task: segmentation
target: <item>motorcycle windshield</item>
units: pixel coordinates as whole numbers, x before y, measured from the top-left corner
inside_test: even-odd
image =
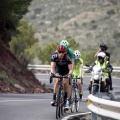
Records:
[[[94,75],[101,75],[102,71],[101,67],[100,67],[97,65],[96,64],[93,68],[93,72],[92,70],[93,74]]]

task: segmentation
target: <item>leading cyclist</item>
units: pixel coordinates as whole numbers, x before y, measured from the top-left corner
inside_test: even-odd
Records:
[[[75,57],[74,56],[74,52],[70,47],[69,42],[66,40],[62,40],[60,43],[60,45],[64,45],[66,48],[66,53],[70,56],[72,63],[72,72],[74,69],[74,61]],[[71,83],[68,88],[68,90],[71,94],[71,86],[72,88]],[[65,96],[66,98],[66,95]]]
[[[73,70],[72,69],[72,65],[71,60],[69,56],[69,55],[66,54],[66,47],[63,45],[59,45],[58,47],[57,45],[57,50],[53,55],[52,53],[51,60],[51,70],[50,70],[51,72],[50,77],[52,77],[54,73],[57,73],[64,76],[64,75],[68,75],[68,78],[70,78],[72,74]],[[65,107],[67,109],[69,109],[69,102],[70,96],[70,92],[68,88],[69,88],[69,79],[64,78],[63,81],[64,86],[64,90],[67,96],[67,99]],[[58,80],[60,80],[56,78],[54,81],[54,85],[53,96],[53,101],[51,103],[52,106],[54,106],[56,102],[56,96],[57,90]]]

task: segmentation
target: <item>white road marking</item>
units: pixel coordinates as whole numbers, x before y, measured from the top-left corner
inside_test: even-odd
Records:
[[[87,112],[85,113],[80,113],[72,115],[69,115],[65,117],[62,119],[60,120],[66,120],[71,117],[73,116],[86,115],[91,113],[92,112]]]
[[[34,101],[38,101],[49,100],[47,99],[31,99],[27,100],[2,100],[0,101],[1,103],[6,102],[29,102]]]

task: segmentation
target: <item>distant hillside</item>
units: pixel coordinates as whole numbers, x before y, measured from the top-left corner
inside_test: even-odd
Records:
[[[45,44],[50,41],[60,41],[61,39],[65,39],[69,37],[73,37],[76,41],[80,43],[80,50],[82,53],[89,50],[93,50],[93,49],[97,50],[100,43],[104,42],[104,43],[108,44],[110,53],[111,53],[111,62],[115,65],[120,65],[120,48],[119,50],[120,42],[120,1],[118,0],[33,0],[30,7],[29,8],[29,12],[23,17],[30,23],[31,23],[36,30],[36,36],[39,40],[41,45]]]

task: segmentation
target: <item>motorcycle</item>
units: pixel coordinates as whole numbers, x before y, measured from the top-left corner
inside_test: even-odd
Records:
[[[94,95],[98,93],[105,92],[107,92],[108,94],[110,85],[108,84],[109,82],[109,78],[103,75],[102,68],[100,66],[96,65],[95,65],[91,67],[89,65],[85,65],[90,68],[84,73],[91,73],[92,75],[91,79],[90,80],[90,84],[88,88],[90,94],[94,94]],[[107,72],[109,71],[107,70],[106,70]]]

